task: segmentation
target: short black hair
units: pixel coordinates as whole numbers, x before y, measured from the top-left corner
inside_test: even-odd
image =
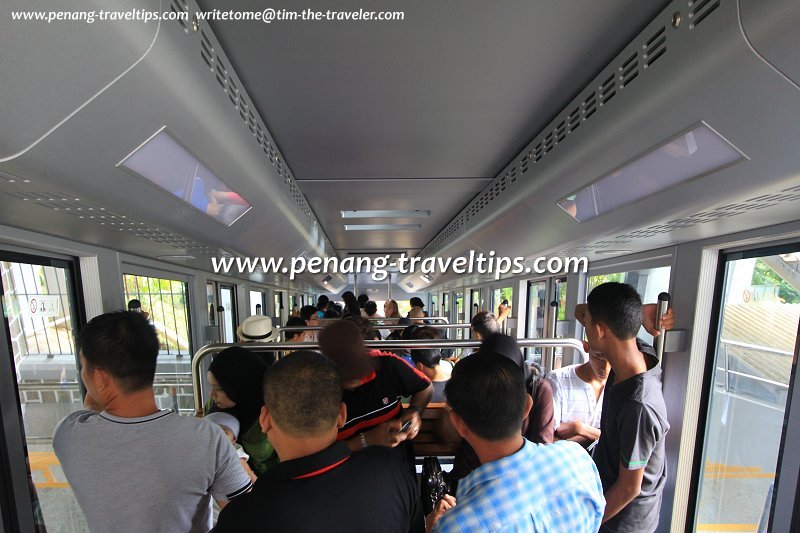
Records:
[[[324,312],[323,317],[325,319],[336,319],[341,318],[341,313],[337,311],[334,309],[329,309]]]
[[[460,416],[471,431],[483,439],[490,441],[500,441],[521,433],[526,404],[526,393],[524,373],[521,368],[505,357],[489,354],[479,353],[463,359],[456,364],[445,388],[447,402],[456,414]]]
[[[364,309],[367,314],[371,316],[376,314],[377,312],[377,303],[373,301],[369,300],[371,301],[367,301],[364,305]]]
[[[329,300],[328,296],[323,294],[319,296],[317,302],[317,306],[316,306],[318,310],[324,310],[327,305],[328,305],[329,301]]]
[[[369,301],[369,297],[365,294],[362,294],[357,297],[357,301],[359,305],[360,308],[364,308],[365,304]]]
[[[500,331],[500,327],[494,315],[487,311],[483,311],[476,314],[471,321],[471,326],[473,330],[484,338],[494,333],[498,333]]]
[[[367,340],[373,340],[375,337],[373,328],[372,323],[368,319],[360,315],[351,315],[344,318],[346,320],[355,324],[356,324],[361,332],[362,339]]]
[[[305,320],[300,317],[290,317],[286,323],[286,327],[306,327],[307,325]],[[287,340],[304,333],[304,331],[297,330],[299,331],[286,331],[285,339]]]
[[[292,353],[270,366],[263,379],[264,402],[273,418],[283,431],[294,436],[317,436],[335,427],[342,400],[342,381],[340,373],[335,363],[320,353],[308,350],[301,350]]]
[[[642,323],[642,300],[636,290],[630,285],[616,282],[608,282],[595,287],[588,296],[587,301],[588,310],[592,321],[606,325],[619,340],[627,340],[635,337]]]
[[[301,318],[305,321],[309,321],[313,315],[317,313],[317,308],[311,305],[307,305],[300,308],[299,314]]]
[[[410,349],[410,356],[415,363],[419,363],[428,368],[434,369],[440,362],[442,355],[441,351],[437,349]]]
[[[430,339],[434,340],[439,339],[444,339],[445,335],[441,329],[430,326],[425,326],[423,327],[419,327],[413,331],[413,335],[412,335],[414,339]]]
[[[136,299],[130,299],[127,305],[128,310],[139,309],[141,309],[141,304],[140,300]]]
[[[104,370],[115,378],[124,392],[131,393],[152,387],[160,344],[155,329],[140,313],[128,311],[119,311],[100,315],[94,318],[81,329],[75,340],[77,350],[91,367]]]

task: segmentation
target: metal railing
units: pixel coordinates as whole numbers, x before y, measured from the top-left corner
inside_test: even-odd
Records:
[[[717,366],[716,370],[724,372],[725,378],[725,392],[731,391],[730,377],[731,375],[775,386],[781,388],[788,389],[789,385],[762,377],[733,370],[730,369],[730,355],[728,351],[728,346],[740,347],[745,349],[786,356],[794,356],[793,352],[767,347],[736,341],[724,339],[720,339],[720,344],[724,351],[724,367]]]
[[[249,350],[262,351],[266,349],[270,351],[310,349],[318,349],[319,345],[317,342],[277,342],[269,343],[229,344],[218,343],[207,345],[199,349],[192,358],[192,369],[193,389],[195,412],[200,414],[202,407],[202,380],[200,374],[200,367],[203,360],[208,356],[232,346],[239,346]],[[376,348],[388,350],[402,348],[479,348],[482,341],[474,340],[385,340],[381,341],[364,341],[364,345],[368,348]],[[516,339],[518,344],[521,348],[530,347],[541,347],[545,348],[560,347],[576,349],[586,361],[588,356],[583,350],[582,343],[576,339],[554,338],[545,338],[543,339]]]
[[[457,323],[453,324],[406,324],[402,325],[398,324],[386,324],[374,325],[373,329],[379,330],[383,329],[394,330],[402,330],[412,325],[423,327],[426,326],[438,329],[467,329],[472,326],[468,323]],[[325,329],[325,326],[292,326],[290,327],[281,327],[277,328],[279,332],[293,332],[306,331],[321,330]],[[427,318],[425,319],[410,319],[413,320],[428,320]],[[393,321],[397,319],[389,319]]]

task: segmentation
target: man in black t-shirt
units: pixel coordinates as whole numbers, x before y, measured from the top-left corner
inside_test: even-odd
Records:
[[[387,448],[376,446],[354,453],[343,443],[336,441],[338,430],[348,417],[342,399],[342,381],[336,365],[318,352],[297,351],[280,360],[270,367],[264,378],[265,403],[259,421],[282,461],[260,477],[250,493],[239,497],[224,508],[214,531],[218,533],[270,530],[300,532],[318,532],[384,531],[402,533],[424,529],[417,485],[403,463]]]
[[[601,531],[649,533],[656,530],[666,477],[665,439],[669,428],[661,386],[661,370],[657,360],[642,353],[637,345],[636,334],[642,322],[642,302],[634,287],[619,283],[605,283],[595,288],[588,297],[587,304],[576,306],[575,316],[584,325],[589,345],[595,350],[604,354],[611,366],[612,370],[606,383],[601,418],[601,436],[593,454],[603,485],[606,501],[606,508]]]

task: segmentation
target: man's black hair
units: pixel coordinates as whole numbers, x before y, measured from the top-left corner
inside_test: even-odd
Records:
[[[520,434],[524,417],[527,395],[523,370],[507,358],[495,355],[479,353],[466,358],[457,363],[445,388],[447,402],[456,414],[460,416],[471,431],[481,438],[490,441],[500,441]]]
[[[485,338],[492,334],[500,332],[500,327],[494,315],[487,311],[483,311],[476,314],[471,321],[471,326],[473,330],[484,338]]]
[[[325,295],[323,294],[318,297],[316,308],[323,311],[326,309],[329,303],[329,298]]]
[[[642,323],[642,300],[636,290],[630,285],[616,282],[608,282],[595,287],[588,296],[587,301],[588,310],[592,321],[606,325],[619,340],[627,340],[635,337]]]
[[[265,374],[263,382],[265,404],[281,429],[292,436],[318,436],[335,426],[342,400],[342,382],[340,373],[335,363],[320,353],[308,350],[301,350],[292,353],[273,364]]]
[[[377,303],[373,301],[369,300],[371,301],[367,301],[364,305],[364,309],[366,313],[370,316],[376,315],[377,311]]]
[[[286,327],[302,327],[307,326],[306,322],[303,318],[299,317],[290,317],[286,323]],[[285,337],[286,340],[292,339],[294,337],[298,335],[303,334],[303,331],[287,331]]]
[[[139,313],[128,311],[118,311],[97,316],[81,329],[76,339],[76,348],[83,356],[89,366],[106,371],[115,378],[124,392],[130,393],[139,391],[152,386],[154,378],[159,347],[159,341],[154,327]]]
[[[436,349],[410,349],[410,356],[415,363],[419,363],[428,368],[432,369],[436,367],[440,362],[442,355],[441,351]]]
[[[367,294],[362,294],[357,297],[357,301],[360,308],[364,308],[366,303],[370,300]]]
[[[130,299],[127,305],[128,310],[139,309],[141,309],[141,304],[140,300],[136,299]]]
[[[309,321],[313,315],[317,313],[317,308],[311,305],[307,305],[300,308],[299,314],[301,318],[305,321]]]
[[[372,326],[372,323],[367,318],[360,315],[352,315],[345,317],[345,321],[346,320],[356,324],[361,332],[362,339],[367,340],[375,340],[375,332]]]

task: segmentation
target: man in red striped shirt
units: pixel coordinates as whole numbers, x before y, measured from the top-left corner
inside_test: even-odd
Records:
[[[342,320],[330,324],[318,335],[321,352],[336,363],[342,375],[344,391],[343,400],[347,407],[347,420],[339,431],[338,440],[346,442],[350,449],[354,451],[371,446],[381,446],[395,449],[398,456],[407,462],[410,469],[414,469],[414,456],[410,441],[417,435],[421,425],[421,414],[433,396],[433,386],[428,378],[395,354],[374,350],[368,352],[364,345],[361,332],[354,323]],[[410,397],[409,408],[404,410],[402,406],[402,397]]]

